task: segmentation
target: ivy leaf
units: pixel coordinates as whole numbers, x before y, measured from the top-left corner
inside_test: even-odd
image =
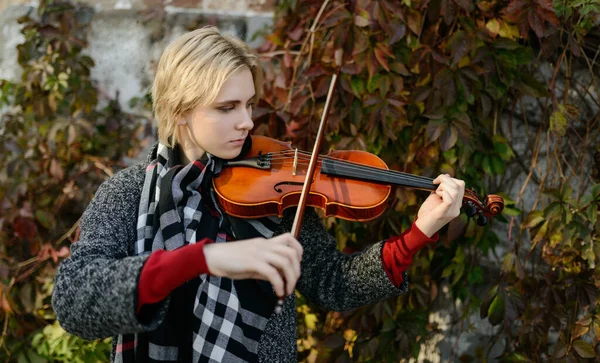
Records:
[[[482,267],[476,266],[469,272],[468,276],[468,280],[469,284],[473,285],[474,284],[482,284],[484,280],[483,279],[483,272],[481,268]]]
[[[18,216],[14,219],[13,228],[16,235],[24,239],[28,240],[33,239],[37,232],[37,228],[35,222],[30,218]]]
[[[378,63],[375,56],[375,52],[371,52],[367,54],[366,59],[366,64],[369,77],[371,80],[376,73],[378,68],[377,63]]]
[[[354,24],[359,27],[365,27],[369,25],[370,24],[368,11],[363,10],[359,10],[357,14],[354,17]]]
[[[440,11],[446,25],[449,25],[453,23],[455,18],[456,12],[456,7],[457,7],[454,1],[450,0],[441,0],[440,9]]]
[[[45,228],[49,230],[53,227],[55,223],[53,215],[49,213],[46,211],[40,209],[35,212],[35,216],[37,221]]]
[[[442,151],[446,151],[453,147],[456,143],[458,138],[458,134],[457,129],[453,126],[448,126],[444,131],[440,139],[440,146],[442,150]]]
[[[382,50],[378,47],[377,46],[374,50],[374,54],[379,63],[385,70],[389,72],[390,70],[389,65],[387,60],[386,55],[383,50]]]
[[[442,132],[445,128],[445,125],[444,125],[439,122],[434,121],[430,121],[427,126],[426,133],[427,138],[426,139],[428,144],[433,142],[439,138]]]
[[[552,114],[550,118],[550,129],[553,134],[557,136],[564,136],[566,133],[566,129],[567,121],[565,115],[559,110],[555,110]]]
[[[552,359],[555,360],[562,358],[566,355],[566,346],[562,340],[559,340],[555,345],[554,350],[552,355]]]
[[[542,216],[543,211],[536,211],[538,210],[531,212],[525,219],[522,225],[527,228],[532,228],[538,225],[546,219]]]
[[[582,358],[592,358],[597,357],[593,348],[590,344],[583,340],[575,340],[577,341],[573,342],[572,347],[578,355]]]
[[[500,324],[504,318],[505,306],[505,301],[502,293],[498,293],[490,305],[488,312],[488,319],[490,323],[494,326]]]
[[[447,49],[451,50],[452,58],[452,66],[455,66],[471,49],[471,42],[465,31],[460,30],[456,32],[452,35],[448,41]]]
[[[487,317],[488,315],[489,308],[491,304],[491,303],[497,295],[498,293],[498,285],[494,285],[490,290],[482,302],[480,306],[480,318],[483,319]]]
[[[494,37],[498,35],[499,34],[501,25],[499,20],[495,18],[493,18],[487,22],[485,26],[486,28]]]
[[[596,321],[594,321],[593,326],[594,333],[595,337],[595,341],[596,343],[600,342],[600,322]]]
[[[422,23],[422,17],[421,13],[420,13],[415,10],[411,9],[409,10],[408,19],[408,26],[411,31],[416,35],[420,35],[421,31]]]
[[[356,34],[356,36],[354,44],[354,46],[352,54],[355,55],[363,52],[368,49],[370,45],[369,42],[368,35],[363,31],[358,31],[354,33]]]
[[[539,38],[543,38],[545,33],[546,28],[544,22],[535,11],[531,11],[529,12],[528,13],[528,18],[529,24],[534,31],[538,37]]]
[[[318,319],[316,315],[311,313],[307,313],[304,318],[305,318],[305,323],[307,328],[312,329],[316,329],[316,325],[318,321]]]
[[[393,45],[394,44],[405,37],[406,33],[406,25],[401,23],[398,19],[393,19],[390,23],[390,24],[392,35],[388,43],[389,45]]]
[[[587,333],[590,329],[590,327],[577,324],[576,324],[573,330],[571,339],[574,339],[578,338],[582,336]]]
[[[352,77],[351,80],[351,88],[353,93],[357,98],[361,99],[362,97],[365,92],[365,82],[363,78],[361,77]]]
[[[453,1],[466,11],[468,14],[472,5],[471,0],[453,0]]]

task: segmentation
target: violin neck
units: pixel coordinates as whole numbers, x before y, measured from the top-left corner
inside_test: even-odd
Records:
[[[360,180],[376,183],[406,187],[432,191],[437,189],[437,185],[433,184],[433,179],[397,171],[378,168],[354,163],[338,159],[323,157],[321,167],[321,174]]]

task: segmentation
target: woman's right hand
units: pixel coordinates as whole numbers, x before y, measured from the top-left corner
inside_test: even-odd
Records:
[[[204,245],[204,253],[207,266],[212,275],[234,279],[259,279],[269,281],[273,286],[278,298],[293,293],[297,281],[300,275],[300,262],[302,258],[303,249],[300,243],[289,232],[269,239],[257,238],[239,241],[223,243],[213,243]]]

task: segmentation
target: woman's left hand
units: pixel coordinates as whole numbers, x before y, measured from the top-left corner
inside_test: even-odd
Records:
[[[465,181],[453,178],[446,174],[442,174],[432,181],[434,184],[438,184],[438,188],[429,196],[421,206],[418,212],[418,217],[415,223],[420,230],[430,238],[445,225],[459,215],[465,188]]]

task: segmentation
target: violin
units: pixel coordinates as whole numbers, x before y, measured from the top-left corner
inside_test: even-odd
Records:
[[[309,167],[310,153],[291,148],[291,142],[284,142],[263,136],[252,136],[250,149],[242,160],[226,161],[213,181],[214,190],[221,207],[229,214],[241,218],[257,218],[276,215],[281,217],[286,208],[298,206]],[[383,160],[373,154],[358,150],[332,150],[326,155],[318,156],[307,199],[306,205],[323,209],[326,215],[354,221],[369,221],[378,217],[384,212],[393,186],[409,187],[421,190],[434,191],[438,187],[431,178],[406,173],[389,169]],[[498,214],[504,209],[504,200],[498,195],[488,195],[483,202],[472,190],[465,189],[463,204],[469,217],[478,215],[477,223],[484,226],[489,218]]]

